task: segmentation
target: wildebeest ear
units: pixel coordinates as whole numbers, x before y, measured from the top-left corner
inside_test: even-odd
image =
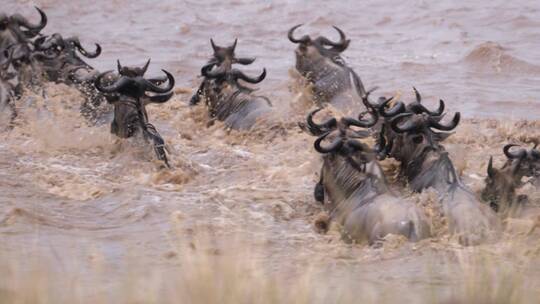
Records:
[[[215,44],[212,38],[210,40],[212,48],[213,48],[214,52],[217,52],[218,50],[218,48]]]
[[[237,46],[238,38],[237,39],[236,37],[234,42],[230,48],[232,53],[234,53],[236,46]]]

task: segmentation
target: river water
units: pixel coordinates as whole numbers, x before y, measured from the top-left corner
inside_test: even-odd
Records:
[[[433,303],[434,300],[448,303],[471,290],[503,291],[505,283],[515,287],[526,303],[540,288],[538,233],[522,233],[533,221],[525,220],[509,226],[501,242],[465,249],[444,233],[444,222],[432,207],[429,194],[412,196],[430,212],[433,228],[438,232],[432,239],[410,245],[392,237],[379,247],[347,246],[332,229],[326,235],[315,232],[313,224],[321,210],[311,196],[321,163],[320,156],[312,150],[313,139],[296,126],[310,107],[301,102],[292,67],[295,46],[286,38],[287,31],[293,25],[304,23],[298,32],[338,39],[332,25],[340,26],[352,41],[343,56],[361,77],[366,87],[379,86],[378,94],[398,94],[405,100],[413,100],[412,85],[418,88],[429,106],[444,98],[450,111],[460,111],[465,120],[446,145],[467,185],[478,193],[482,184],[489,155],[494,155],[497,167],[504,161],[501,148],[506,143],[540,139],[540,1],[2,1],[1,11],[19,12],[33,21],[38,17],[32,5],[42,7],[50,20],[43,33],[61,32],[64,36],[78,35],[86,48],[99,41],[104,53],[89,63],[100,71],[115,69],[117,58],[123,65],[141,65],[152,57],[149,74],[159,75],[162,68],[174,73],[178,94],[169,103],[148,107],[150,117],[168,144],[173,170],[162,170],[151,149],[139,140],[119,141],[109,134],[109,126],[87,126],[78,111],[81,97],[64,85],[46,85],[46,98],[29,94],[18,104],[19,116],[13,130],[1,130],[0,137],[0,298],[46,303],[73,302],[172,303],[184,296],[181,302],[211,302],[233,292],[238,298],[227,298],[230,302],[354,302],[359,297],[378,303],[393,300]],[[227,132],[220,123],[208,127],[204,107],[189,107],[187,104],[200,79],[200,68],[212,54],[209,38],[224,46],[238,38],[237,56],[257,57],[255,64],[245,68],[246,73],[257,75],[265,66],[269,75],[257,92],[271,99],[277,113],[272,121],[249,132]],[[265,280],[301,295],[279,292],[281,301],[269,299]],[[524,190],[535,198],[534,188]],[[210,256],[202,261],[193,257]]]

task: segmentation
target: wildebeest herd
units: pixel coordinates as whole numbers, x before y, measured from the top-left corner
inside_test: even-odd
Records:
[[[527,176],[534,185],[540,184],[540,151],[535,147],[528,149],[510,143],[502,149],[508,160],[501,169],[495,168],[490,157],[481,200],[463,183],[443,143],[460,122],[460,113],[455,113],[449,122],[442,122],[445,115],[445,102],[440,100],[438,109],[430,110],[423,105],[421,93],[414,88],[416,100],[407,104],[393,98],[379,97],[376,102],[370,99],[373,90],[366,90],[359,76],[340,55],[348,48],[350,41],[341,29],[334,27],[340,36],[337,42],[325,37],[298,36],[299,24],[289,30],[288,39],[299,47],[295,50],[297,72],[305,79],[317,109],[311,111],[300,125],[303,130],[316,138],[314,148],[323,158],[319,182],[315,185],[314,196],[330,214],[330,219],[340,224],[343,240],[373,243],[389,234],[402,235],[413,242],[431,236],[430,226],[422,209],[401,193],[400,189],[418,193],[430,189],[435,192],[451,232],[466,244],[475,244],[499,233],[501,216],[512,216],[516,209],[528,208],[527,196],[516,194],[516,190],[523,185],[522,179]],[[129,138],[139,134],[153,145],[157,158],[170,168],[165,142],[149,119],[145,106],[150,103],[164,103],[171,99],[175,83],[173,75],[165,70],[162,78],[144,78],[151,60],[142,67],[127,67],[116,61],[116,71],[98,72],[82,58],[98,58],[102,50],[98,43],[92,52],[84,48],[77,37],[64,38],[61,34],[43,35],[42,31],[47,24],[46,14],[37,7],[41,20],[34,24],[20,14],[8,15],[0,12],[0,111],[10,111],[11,124],[17,117],[17,103],[26,90],[43,93],[44,82],[62,83],[80,90],[85,99],[81,106],[81,113],[91,123],[98,123],[100,107],[109,105],[111,133],[121,138]],[[246,75],[235,65],[250,65],[256,58],[238,58],[235,54],[237,40],[229,47],[218,46],[210,39],[214,55],[201,69],[202,82],[189,102],[192,107],[204,102],[211,121],[220,120],[228,128],[247,131],[263,117],[272,112],[272,103],[267,97],[255,94],[255,89],[247,85],[261,83],[267,74],[265,69],[256,77]],[[356,117],[327,117],[325,121],[317,122],[315,117],[328,103],[335,107],[359,113]],[[380,163],[390,157],[399,163],[398,183],[390,183]]]

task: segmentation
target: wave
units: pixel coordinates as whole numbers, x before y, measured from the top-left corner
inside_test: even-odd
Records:
[[[485,42],[475,47],[463,60],[463,62],[478,70],[486,72],[509,73],[540,73],[540,66],[528,62],[508,54],[508,49],[498,44],[499,43],[488,41],[490,42]]]

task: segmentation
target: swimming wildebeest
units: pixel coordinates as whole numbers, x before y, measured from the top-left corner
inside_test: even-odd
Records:
[[[212,60],[201,69],[201,73],[204,78],[200,88],[196,94],[191,100],[193,105],[200,101],[200,97],[204,98],[210,116],[212,120],[216,120],[223,121],[228,128],[245,130],[249,129],[262,117],[270,113],[272,105],[268,98],[253,94],[255,90],[240,83],[240,81],[253,84],[261,83],[266,76],[266,69],[256,78],[245,75],[242,71],[232,68],[233,63],[249,64],[255,60],[249,58],[239,59],[235,59],[234,54],[235,43],[232,47],[226,48],[218,48],[213,44],[215,60]],[[224,54],[218,56],[216,54]]]
[[[41,17],[39,24],[32,24],[23,16],[19,14],[15,14],[10,16],[4,13],[0,13],[0,51],[4,50],[11,45],[19,43],[24,43],[37,36],[42,29],[47,25],[47,18],[44,12],[37,7],[35,7]]]
[[[315,188],[315,199],[323,204],[330,214],[331,219],[341,224],[343,239],[350,242],[367,242],[371,244],[389,234],[402,235],[413,241],[419,240],[430,236],[430,230],[423,213],[414,203],[397,197],[389,189],[383,172],[376,159],[376,154],[365,144],[356,139],[368,136],[363,130],[354,130],[350,127],[370,128],[377,123],[377,113],[372,113],[370,119],[345,117],[338,120],[332,118],[320,124],[313,122],[313,116],[318,110],[308,114],[307,124],[311,130],[317,130],[312,134],[323,132],[314,143],[315,150],[324,155],[320,178]],[[331,144],[325,147],[321,143],[333,133],[334,138]]]
[[[305,35],[300,38],[294,37],[294,31],[302,25],[300,24],[291,28],[288,33],[288,39],[299,46],[295,51],[296,59],[296,69],[312,86],[312,92],[316,103],[320,105],[325,103],[329,103],[340,108],[357,108],[359,104],[358,99],[351,91],[353,85],[350,74],[353,74],[360,88],[360,97],[365,95],[365,89],[357,74],[348,66],[340,55],[349,46],[350,40],[348,40],[342,30],[335,26],[334,27],[338,32],[340,36],[340,40],[336,42],[322,36],[313,39],[309,36]]]
[[[493,166],[493,157],[490,157],[487,169],[487,176],[485,180],[485,186],[482,192],[482,199],[491,205],[492,210],[505,212],[510,210],[510,208],[515,207],[514,203],[522,204],[526,203],[528,199],[526,195],[520,195],[516,197],[516,190],[523,185],[522,180],[523,177],[529,177],[533,178],[532,182],[535,183],[540,175],[540,151],[536,150],[536,145],[531,149],[524,149],[522,148],[517,151],[511,152],[512,148],[519,145],[509,144],[503,148],[504,153],[507,157],[507,161],[501,169],[498,169]]]
[[[235,64],[248,65],[254,62],[256,58],[237,58],[235,54],[235,50],[237,45],[237,38],[231,46],[225,47],[217,46],[212,39],[210,39],[211,45],[214,52],[212,56],[205,66],[205,70],[210,70],[214,67],[219,67],[223,65],[224,69],[228,70],[232,69],[232,65]],[[199,102],[201,97],[204,93],[204,88],[206,84],[206,77],[200,85],[196,93],[192,97],[190,101],[190,105],[194,105]]]
[[[387,154],[400,162],[400,176],[413,192],[421,192],[432,187],[439,195],[444,213],[448,220],[450,232],[458,235],[461,242],[465,244],[475,244],[485,239],[490,233],[495,231],[499,228],[497,219],[491,209],[486,205],[481,203],[473,193],[462,183],[446,150],[439,142],[449,135],[440,131],[450,131],[457,127],[460,120],[460,112],[456,113],[450,123],[446,124],[442,123],[442,115],[433,115],[439,113],[430,113],[422,111],[422,113],[407,112],[399,114],[392,119],[390,125],[391,129],[396,135],[392,138],[385,138],[386,143],[392,140],[392,149],[387,149]]]
[[[393,106],[388,109],[387,108],[394,99],[393,97],[390,98],[380,97],[377,104],[373,104],[366,100],[364,103],[368,103],[373,107],[377,107],[380,117],[379,122],[376,128],[379,132],[379,135],[377,139],[377,145],[382,149],[375,149],[380,151],[379,157],[383,159],[390,153],[393,148],[394,140],[400,135],[391,129],[391,120],[397,115],[403,113],[409,113],[420,114],[424,113],[428,114],[435,119],[440,120],[443,118],[443,114],[445,107],[444,101],[440,98],[438,109],[434,111],[427,109],[422,103],[422,98],[417,89],[413,87],[416,99],[412,103],[406,104],[401,101],[396,101]],[[435,141],[441,142],[448,138],[452,133],[432,132]]]
[[[104,106],[106,102],[104,94],[96,90],[94,84],[99,72],[81,58],[78,54],[91,59],[98,57],[101,53],[101,46],[96,43],[96,47],[93,52],[86,50],[81,44],[78,37],[63,38],[60,34],[56,33],[50,36],[43,36],[36,39],[34,43],[36,52],[44,54],[36,57],[38,63],[43,73],[46,80],[58,83],[62,83],[77,88],[84,96],[84,101],[81,106],[81,111],[82,115],[92,122],[98,122],[110,109]]]
[[[71,74],[84,70],[88,73],[95,72],[95,69],[83,60],[78,54],[91,59],[98,57],[101,53],[101,46],[96,43],[96,48],[94,52],[87,51],[81,44],[78,37],[73,37],[64,39],[60,34],[56,33],[50,36],[43,36],[37,39],[34,43],[36,51],[41,51],[48,55],[47,57],[39,57],[38,59],[42,66],[48,80],[54,82],[62,82],[67,84],[71,84],[72,80]]]
[[[169,72],[162,70],[166,75],[168,82],[166,87],[157,86],[155,81],[151,81],[143,77],[148,64],[143,69],[123,67],[119,65],[120,75],[111,85],[102,85],[102,79],[112,71],[103,72],[96,78],[95,85],[98,90],[108,95],[107,100],[114,105],[114,116],[111,126],[111,132],[121,138],[127,138],[135,136],[140,131],[145,139],[152,141],[157,158],[163,161],[169,167],[164,141],[153,125],[149,123],[148,116],[145,106],[150,103],[163,103],[167,101],[172,97],[175,81],[173,76]],[[147,92],[154,93],[156,95],[147,95]]]

